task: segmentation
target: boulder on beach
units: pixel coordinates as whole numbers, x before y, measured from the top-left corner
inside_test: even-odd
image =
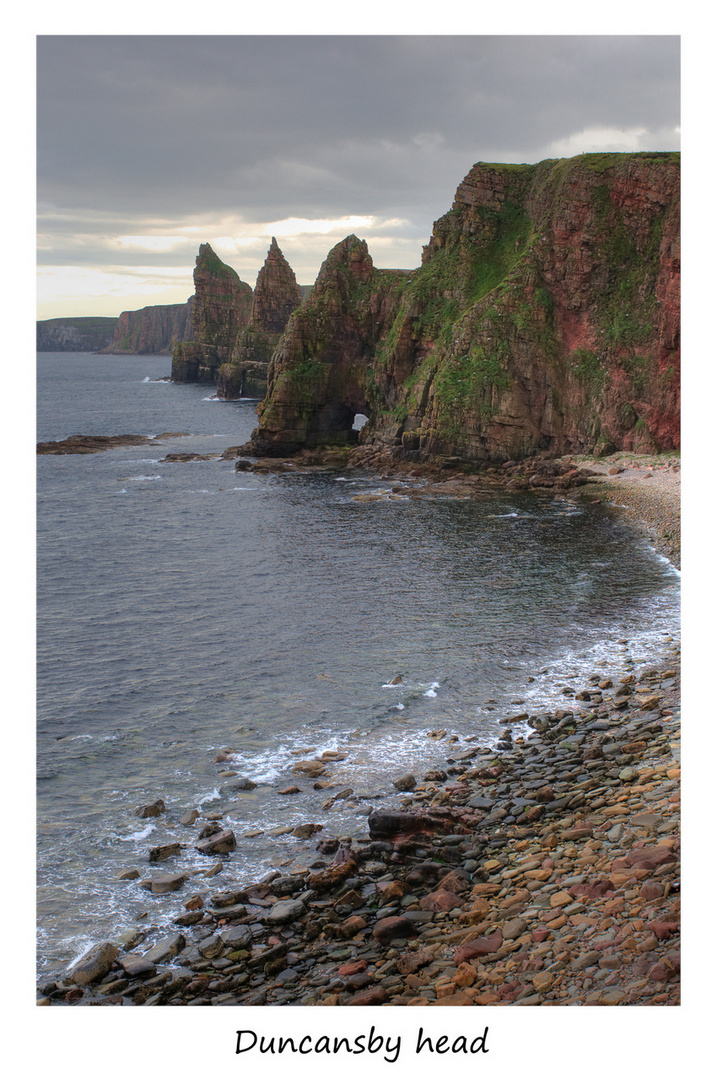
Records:
[[[85,986],[100,979],[109,971],[119,954],[119,949],[113,944],[109,942],[103,942],[94,946],[72,966],[68,974],[68,980],[80,987]]]

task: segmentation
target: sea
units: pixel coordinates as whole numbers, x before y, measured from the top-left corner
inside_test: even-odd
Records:
[[[38,353],[37,440],[60,440],[74,434],[163,436],[160,445],[129,446],[86,455],[37,456],[37,966],[39,980],[60,976],[90,945],[138,926],[155,935],[170,927],[184,894],[151,895],[139,883],[161,869],[193,873],[214,863],[194,850],[197,829],[179,824],[184,812],[219,813],[238,843],[214,878],[199,875],[184,888],[216,891],[243,886],[278,868],[287,873],[316,861],[315,842],[290,835],[299,824],[322,824],[324,836],[365,837],[369,811],[401,805],[393,780],[411,771],[417,778],[474,747],[495,747],[506,718],[577,706],[573,698],[593,674],[626,674],[655,659],[679,638],[680,576],[616,508],[548,493],[486,492],[478,498],[414,497],[425,481],[346,469],[277,473],[239,472],[222,451],[246,441],[256,424],[256,400],[222,401],[208,385],[172,383],[169,357]],[[296,764],[332,751],[328,787],[293,770]],[[171,863],[148,864],[149,848],[177,841],[183,846]],[[161,798],[167,810],[157,818],[139,818],[135,809]],[[176,453],[210,455],[208,460],[167,462]],[[118,880],[128,868],[140,871],[135,880]],[[333,794],[352,791],[329,806]]]

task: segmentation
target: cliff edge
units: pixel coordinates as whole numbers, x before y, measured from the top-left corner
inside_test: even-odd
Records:
[[[310,297],[292,313],[269,366],[267,395],[258,411],[259,423],[248,448],[258,455],[285,455],[309,447],[352,442],[377,443],[413,460],[444,455],[474,462],[518,458],[540,451],[610,453],[619,449],[649,453],[679,447],[680,373],[680,154],[589,154],[531,165],[476,164],[458,187],[452,209],[436,222],[420,267],[411,274],[375,269],[364,242],[349,236],[332,250],[322,267]],[[359,436],[352,428],[357,412],[370,417]]]

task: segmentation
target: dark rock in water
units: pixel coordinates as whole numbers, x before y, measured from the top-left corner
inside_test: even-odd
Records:
[[[149,862],[154,862],[163,861],[181,853],[181,845],[178,842],[157,846],[151,849],[149,853]]]
[[[117,880],[134,880],[140,877],[139,871],[135,868],[128,868],[128,869],[120,873]]]
[[[300,839],[307,839],[316,833],[323,830],[323,825],[314,823],[305,823],[305,824],[298,826],[291,831],[290,835],[294,836]]]
[[[203,854],[209,855],[218,854],[225,854],[236,849],[236,841],[235,836],[232,830],[220,830],[220,831],[199,842],[195,846],[196,850]]]
[[[188,927],[194,925],[199,922],[204,918],[204,911],[198,910],[190,910],[173,918],[173,922],[178,925],[184,927]]]
[[[220,825],[215,822],[211,822],[202,828],[199,834],[199,839],[202,840],[218,833],[222,831]]]
[[[141,818],[145,818],[158,816],[165,811],[165,804],[162,799],[158,799],[153,802],[139,807],[135,811],[135,815]]]
[[[240,778],[231,784],[231,790],[240,791],[253,791],[257,786],[255,782],[248,778]]]
[[[167,892],[176,891],[183,885],[186,880],[186,875],[180,874],[163,874],[150,879],[146,879],[140,882],[140,886],[155,894],[162,894]]]
[[[416,778],[413,774],[407,773],[393,781],[393,785],[397,791],[410,791],[414,789],[417,783]]]
[[[114,447],[153,444],[155,440],[148,436],[126,434],[114,436],[86,435],[75,435],[63,440],[43,442],[37,443],[36,450],[38,455],[87,454],[101,452]]]
[[[105,976],[120,953],[118,948],[110,942],[103,942],[95,946],[73,966],[68,974],[68,980],[74,983],[79,987],[86,986]]]
[[[160,463],[175,463],[199,461],[206,461],[216,459],[220,455],[214,454],[206,454],[187,452],[176,452],[168,454],[162,459]]]

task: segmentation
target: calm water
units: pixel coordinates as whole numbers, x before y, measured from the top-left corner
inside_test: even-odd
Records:
[[[390,804],[394,776],[444,761],[452,748],[427,736],[437,728],[484,745],[495,739],[504,716],[566,702],[562,689],[607,666],[619,670],[653,657],[679,629],[679,575],[610,510],[541,497],[515,494],[470,500],[387,498],[396,482],[353,472],[271,476],[235,473],[233,461],[164,463],[167,452],[218,453],[247,439],[255,424],[255,402],[220,402],[207,387],[169,383],[169,358],[39,354],[38,440],[59,439],[71,434],[178,433],[158,447],[132,447],[93,455],[38,457],[38,962],[43,975],[58,971],[90,944],[136,924],[162,927],[180,907],[177,897],[152,897],[135,883],[117,883],[118,872],[134,865],[147,877],[149,847],[176,839],[190,845],[168,869],[204,866],[179,818],[190,807],[221,808],[239,843],[211,889],[240,885],[278,865],[304,866],[316,856],[312,844],[267,832],[308,821],[323,822],[332,835],[363,834],[369,806]],[[293,763],[327,749],[345,750],[347,758],[332,770],[338,787],[321,792],[291,772]],[[133,809],[161,796],[169,811],[160,819],[138,820]],[[221,779],[213,759],[221,749],[232,749],[235,778]],[[348,785],[362,798],[321,811],[326,798]],[[354,496],[379,490],[387,496],[379,502],[357,502]],[[232,787],[245,776],[258,785],[247,793]],[[278,790],[296,782],[302,794],[282,797]],[[400,672],[401,686],[385,685]]]

